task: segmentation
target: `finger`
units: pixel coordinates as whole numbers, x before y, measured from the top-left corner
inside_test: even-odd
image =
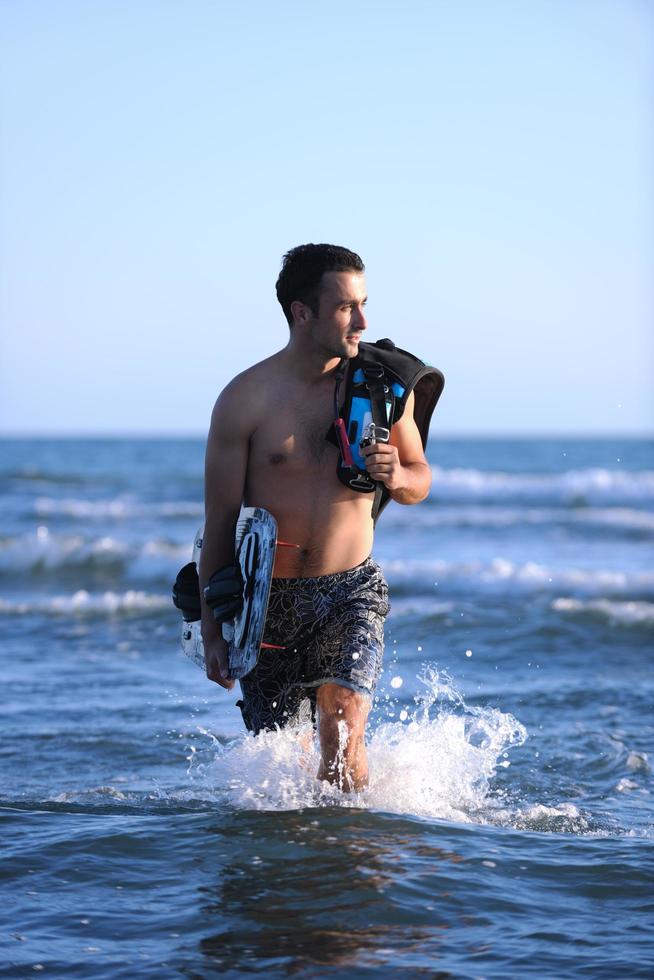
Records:
[[[372,472],[368,471],[369,475],[375,482],[384,484],[388,489],[394,482],[394,477],[392,472],[381,470]]]
[[[234,681],[220,677],[213,678],[209,678],[212,680],[224,689],[228,691],[234,687]]]
[[[206,666],[206,672],[208,679],[216,683],[227,690],[231,690],[234,685],[234,680],[227,677],[227,665],[223,665],[217,657],[213,656]]]
[[[228,658],[224,655],[218,655],[218,665],[220,676],[219,684],[229,691],[234,685],[234,680],[229,678],[229,665]]]
[[[382,444],[377,444],[366,448],[370,450],[365,454],[367,459],[377,457],[387,461],[390,459],[398,458],[397,449],[393,446],[389,446]]]
[[[235,681],[222,675],[221,673],[212,671],[207,671],[207,678],[216,683],[223,688],[230,691],[234,686]]]
[[[366,461],[366,468],[369,470],[371,466],[384,465],[389,465],[389,458],[382,456],[379,454],[375,454],[367,457],[365,463]]]
[[[362,451],[364,456],[367,457],[374,454],[385,455],[389,455],[395,451],[395,447],[384,443],[373,443],[364,447]]]

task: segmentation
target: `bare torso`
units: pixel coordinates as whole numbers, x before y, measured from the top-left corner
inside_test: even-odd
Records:
[[[325,378],[308,383],[287,373],[282,360],[277,355],[250,369],[243,377],[241,396],[248,401],[251,424],[244,496],[245,505],[265,507],[278,521],[279,538],[300,547],[278,549],[274,572],[276,577],[306,577],[328,574],[354,567],[370,554],[373,538],[372,495],[352,492],[337,479],[338,449],[325,439],[333,418],[334,377],[331,371]]]
[[[298,547],[278,549],[274,573],[279,578],[305,578],[346,571],[367,559],[373,543],[372,493],[355,493],[337,478],[338,449],[325,439],[334,416],[334,376],[342,360],[356,357],[366,322],[363,310],[366,300],[365,280],[359,271],[324,272],[315,309],[299,298],[289,305],[293,321],[286,348],[235,377],[222,391],[213,409],[205,460],[205,528],[199,570],[201,591],[217,569],[227,569],[234,562],[234,533],[241,504],[266,508],[277,518],[279,538]],[[401,504],[416,504],[428,495],[431,476],[414,416],[415,400],[411,392],[403,405],[401,416],[394,421],[389,442],[366,446],[362,451],[370,478],[385,487],[392,499]],[[211,608],[202,601],[202,632],[208,676],[229,690],[233,684],[228,675],[228,651]],[[319,714],[332,724],[334,738],[322,745],[323,763],[338,751],[345,688],[327,682],[318,687]],[[354,736],[347,743],[362,746],[368,704],[363,696],[349,691],[353,714],[346,716]]]

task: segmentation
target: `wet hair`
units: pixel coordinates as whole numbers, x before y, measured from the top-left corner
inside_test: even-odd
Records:
[[[326,244],[304,244],[289,250],[284,256],[280,273],[276,285],[276,293],[289,325],[294,325],[290,305],[295,301],[301,301],[310,308],[314,316],[319,316],[319,298],[322,275],[327,272],[355,271],[360,272],[365,271],[365,266],[359,255],[341,246]]]

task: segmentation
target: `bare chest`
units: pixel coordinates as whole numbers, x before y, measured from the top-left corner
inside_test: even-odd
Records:
[[[321,467],[327,462],[333,463],[336,450],[326,438],[332,419],[333,410],[331,393],[323,390],[306,399],[290,398],[274,398],[252,438],[250,449],[250,464],[256,468],[271,467],[279,472]]]

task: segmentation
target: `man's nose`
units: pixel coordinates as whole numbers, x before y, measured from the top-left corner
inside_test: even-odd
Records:
[[[355,324],[358,330],[362,331],[367,329],[367,320],[366,315],[362,307],[355,307]]]

